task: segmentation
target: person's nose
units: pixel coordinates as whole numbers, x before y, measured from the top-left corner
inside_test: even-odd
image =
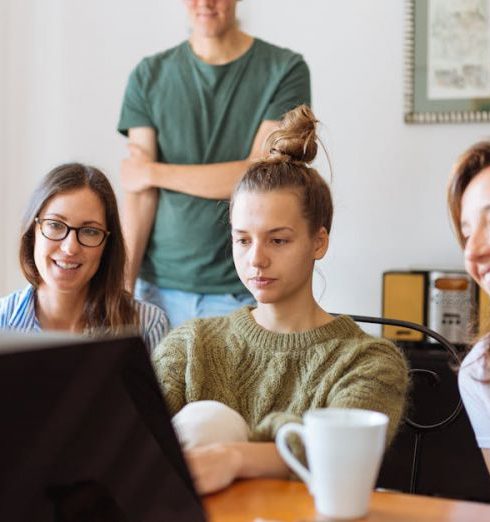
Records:
[[[68,255],[72,255],[76,254],[80,251],[81,247],[80,243],[78,241],[77,236],[75,230],[70,230],[67,236],[61,242],[60,248],[64,253]]]
[[[259,268],[265,268],[270,264],[270,260],[266,250],[266,246],[259,242],[255,242],[250,250],[250,263],[252,267]]]
[[[477,262],[487,257],[490,257],[490,236],[489,231],[486,226],[480,226],[472,232],[467,239],[464,249],[464,255],[466,260],[472,262]]]

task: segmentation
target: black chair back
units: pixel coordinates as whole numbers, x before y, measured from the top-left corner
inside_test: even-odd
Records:
[[[458,351],[448,340],[436,332],[424,326],[401,320],[365,316],[349,315],[355,322],[398,326],[419,331],[438,342],[399,343],[409,362],[412,385],[406,416],[398,433],[385,455],[377,482],[377,487],[412,493],[490,502],[490,478],[459,395],[456,367],[462,362]]]

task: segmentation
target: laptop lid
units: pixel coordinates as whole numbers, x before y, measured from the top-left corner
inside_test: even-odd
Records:
[[[0,520],[14,522],[119,522],[205,521],[204,512],[186,466],[144,344],[138,336],[96,340],[75,338],[14,336],[2,334],[0,342]]]

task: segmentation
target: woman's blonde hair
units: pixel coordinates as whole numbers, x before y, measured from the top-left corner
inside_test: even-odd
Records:
[[[305,105],[301,105],[285,114],[282,121],[281,127],[270,135],[266,142],[266,149],[268,153],[265,159],[253,163],[248,169],[236,187],[231,199],[231,209],[236,196],[241,192],[264,192],[283,189],[293,189],[297,191],[301,199],[301,206],[303,214],[308,223],[310,233],[314,234],[323,226],[329,234],[332,225],[333,211],[333,204],[329,186],[316,170],[308,165],[315,159],[318,149],[319,140],[316,132],[317,120],[309,107]]]

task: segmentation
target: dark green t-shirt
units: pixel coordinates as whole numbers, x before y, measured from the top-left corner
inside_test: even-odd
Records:
[[[236,60],[224,65],[211,65],[203,62],[194,55],[188,42],[166,51],[143,59],[131,73],[125,93],[118,129],[123,134],[133,127],[151,127],[157,129],[158,161],[176,164],[204,164],[243,160],[249,156],[255,135],[263,120],[279,120],[284,113],[302,103],[310,104],[310,81],[308,67],[300,55],[256,39],[250,49]],[[244,290],[235,271],[232,259],[227,200],[213,200],[161,189],[155,221],[140,272],[142,278],[160,287],[203,293],[236,293]]]

